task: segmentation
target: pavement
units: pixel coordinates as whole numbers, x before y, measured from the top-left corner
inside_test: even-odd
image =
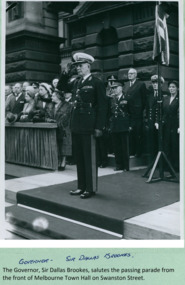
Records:
[[[132,218],[124,221],[125,239],[166,239],[177,240],[182,238],[182,206],[180,202],[170,205]],[[69,182],[77,179],[76,172],[76,166],[72,165],[67,165],[65,171],[52,171],[6,163],[5,168],[5,174],[13,176],[12,179],[5,180],[5,192],[6,206],[16,204],[16,195],[17,191],[34,189],[38,187],[53,185]],[[112,167],[107,167],[105,168],[99,168],[98,176],[103,176],[113,174],[115,173]],[[18,235],[6,231],[5,239],[23,239]],[[131,170],[139,169],[137,167],[133,167]],[[177,184],[177,189],[179,186]]]

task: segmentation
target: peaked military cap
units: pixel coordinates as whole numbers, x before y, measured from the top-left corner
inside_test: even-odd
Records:
[[[118,77],[114,75],[111,75],[107,77],[107,81],[118,81]]]
[[[155,75],[151,76],[151,81],[154,82],[158,81],[158,75]],[[161,83],[163,84],[165,81],[163,77],[161,75]]]
[[[114,83],[110,86],[113,87],[123,86],[124,84],[122,81],[118,80],[114,81]]]
[[[73,60],[74,60],[73,64],[86,63],[92,64],[94,61],[94,57],[91,56],[91,55],[84,53],[78,52],[80,53],[75,53],[73,56]]]

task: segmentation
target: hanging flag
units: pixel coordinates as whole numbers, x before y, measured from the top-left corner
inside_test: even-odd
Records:
[[[167,19],[169,15],[167,11],[167,3],[163,3],[159,2],[160,3],[156,5],[155,16],[155,29],[154,36],[153,55],[153,60],[161,60],[161,64],[165,65],[169,65],[170,54],[169,49],[169,42],[167,25],[166,20]]]

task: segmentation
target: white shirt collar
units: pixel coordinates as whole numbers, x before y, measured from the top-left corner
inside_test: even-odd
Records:
[[[18,99],[22,94],[23,93],[19,93],[19,95],[15,97],[17,102]]]
[[[83,81],[85,81],[91,74],[92,73],[85,75],[82,80]]]
[[[134,81],[130,81],[130,86],[131,86],[135,83],[136,79]]]

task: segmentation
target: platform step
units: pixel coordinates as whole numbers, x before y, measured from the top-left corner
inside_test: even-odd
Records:
[[[34,209],[27,208],[17,205],[13,205],[15,206],[6,207],[6,220],[10,225],[8,230],[17,234],[20,234],[26,238],[35,239],[78,239],[102,240],[117,239],[122,239],[122,235],[111,232],[95,227],[84,224],[55,215],[51,215],[42,211],[38,211]]]
[[[148,240],[152,239],[159,240],[180,240],[180,214],[179,203],[174,203],[174,204],[143,214],[124,221],[124,239],[136,239],[143,240],[141,239]]]

